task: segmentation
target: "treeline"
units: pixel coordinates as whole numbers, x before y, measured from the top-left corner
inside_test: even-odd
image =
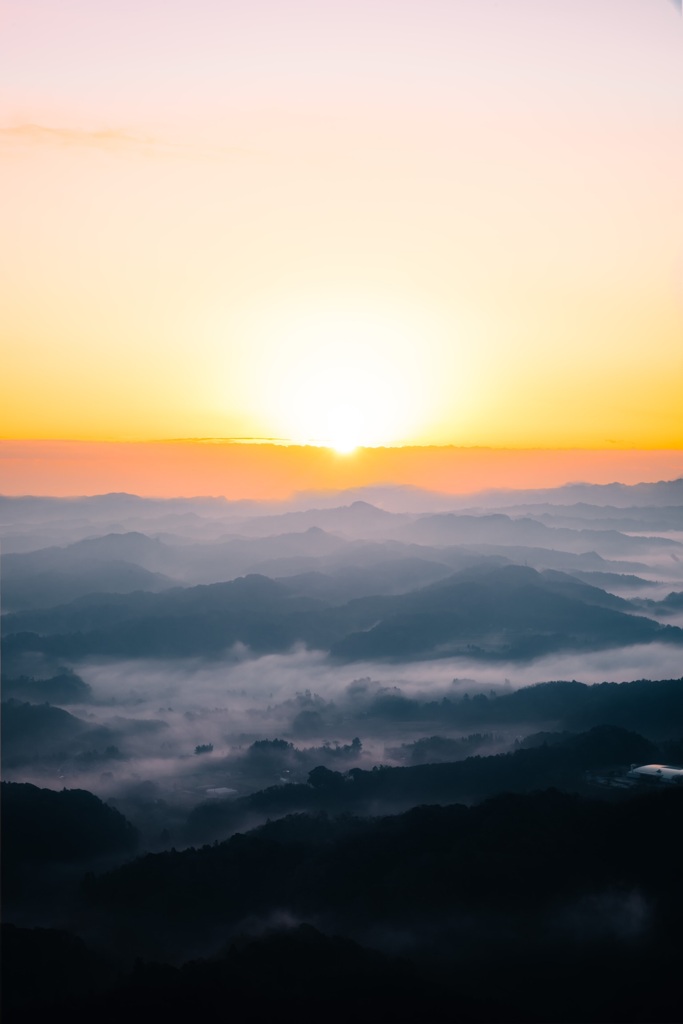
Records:
[[[291,814],[214,845],[139,857],[103,874],[85,876],[77,899],[60,912],[98,942],[98,955],[70,934],[5,927],[3,939],[5,1009],[27,1024],[53,1016],[75,1022],[164,1019],[178,1022],[198,1014],[262,1022],[294,1009],[305,1020],[321,1010],[329,1021],[433,1022],[673,1022],[679,1020],[678,968],[683,952],[679,923],[683,909],[683,881],[678,854],[683,838],[683,788],[671,786],[596,799],[554,790],[503,794],[474,805],[423,805],[393,816],[315,813]],[[136,836],[126,820],[88,793],[41,791],[30,785],[3,785],[5,901],[13,885],[8,866],[23,864],[29,875],[50,861],[86,864],[84,858],[113,851],[130,857]],[[501,758],[470,759],[510,765],[535,756],[579,751],[578,761],[647,741],[616,730],[600,730]],[[279,792],[306,789],[323,806],[342,791],[409,777],[415,768],[341,774],[319,766],[306,787],[281,786]],[[198,950],[213,951],[212,957],[175,966]],[[459,765],[433,765],[436,772]]]
[[[612,726],[598,726],[586,733],[557,738],[555,742],[502,754],[469,757],[457,762],[395,767],[381,766],[368,770],[353,768],[344,773],[319,766],[309,773],[308,783],[277,785],[233,800],[217,800],[199,805],[189,814],[184,841],[189,842],[206,841],[224,837],[266,819],[300,811],[350,812],[360,814],[395,811],[422,803],[449,803],[462,800],[474,802],[504,791],[525,792],[550,786],[568,790],[588,791],[585,772],[620,767],[656,760],[660,752],[659,747],[638,734]]]
[[[307,924],[282,931],[273,931],[257,938],[245,935],[232,942],[215,958],[190,961],[180,968],[164,963],[138,961],[133,969],[117,978],[110,965],[65,932],[3,926],[3,948],[8,980],[3,992],[4,1010],[26,1024],[43,1024],[46,1017],[55,1014],[76,1024],[118,1024],[122,1019],[134,1024],[152,1021],[229,1020],[268,1024],[280,1019],[309,1021],[321,1017],[331,1024],[346,1024],[353,1020],[390,1024],[414,1022],[451,1022],[523,1021],[517,1010],[484,993],[470,997],[427,975],[408,960],[369,949],[343,936],[328,936]]]
[[[28,783],[1,782],[2,815],[2,868],[7,883],[18,873],[27,874],[38,865],[83,862],[99,857],[114,854],[132,855],[137,848],[138,836],[135,829],[120,812],[104,803],[90,792],[77,789],[57,791],[42,789]],[[5,888],[5,896],[11,896],[10,888]]]
[[[551,790],[528,794],[504,794],[475,805],[420,806],[395,817],[369,818],[302,814],[289,816],[218,844],[145,856],[87,883],[88,900],[93,907],[164,916],[168,910],[168,894],[172,892],[175,917],[190,922],[237,922],[245,914],[263,914],[275,908],[287,908],[293,915],[332,914],[345,921],[398,923],[420,919],[425,914],[446,920],[455,911],[516,909],[528,912],[608,889],[623,893],[635,888],[653,900],[663,900],[657,912],[660,926],[677,933],[683,886],[677,850],[683,835],[683,790],[675,787],[610,803]]]
[[[577,681],[549,681],[519,688],[509,693],[481,692],[446,697],[439,701],[426,701],[396,693],[377,694],[363,710],[368,719],[382,718],[389,721],[442,722],[456,728],[496,729],[505,726],[542,726],[579,731],[603,724],[613,725],[658,737],[678,734],[683,717],[683,678],[662,680],[641,679],[633,682],[588,684]]]
[[[397,936],[410,962],[428,977],[443,1006],[433,1020],[656,1021],[677,1019],[676,966],[683,952],[679,925],[683,904],[683,881],[677,855],[683,835],[683,790],[657,791],[611,803],[550,791],[524,795],[505,794],[475,806],[421,806],[398,816],[369,819],[320,815],[294,815],[213,846],[145,857],[86,883],[85,895],[92,916],[117,932],[125,926],[140,953],[150,956],[159,933],[174,948],[195,948],[207,934],[238,934],[246,922],[315,921],[324,932],[369,937],[381,946]],[[158,974],[158,993],[197,991],[196,978],[235,977],[215,964]],[[375,1014],[376,1020],[429,1020],[412,1005],[408,1017]],[[487,1017],[475,1001],[489,998],[500,1006]],[[138,979],[145,990],[154,975],[150,967]],[[321,993],[310,971],[309,993]]]
[[[83,703],[92,700],[92,688],[79,676],[68,668],[61,668],[57,674],[46,679],[39,679],[23,675],[16,677],[2,675],[1,687],[4,700],[15,699],[19,701],[34,703],[66,704]]]

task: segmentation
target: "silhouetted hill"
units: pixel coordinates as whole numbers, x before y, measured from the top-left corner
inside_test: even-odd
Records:
[[[652,581],[633,575],[625,573],[594,571],[584,571],[569,567],[568,572],[576,578],[592,586],[608,589],[614,588],[623,589],[642,589],[657,586]]]
[[[3,700],[14,699],[18,701],[39,704],[45,703],[61,705],[88,702],[92,697],[92,689],[83,679],[71,670],[63,668],[58,674],[47,679],[37,679],[25,676],[14,678],[3,676],[1,684]]]
[[[363,631],[349,635],[331,647],[332,655],[345,660],[462,655],[493,658],[531,658],[560,649],[591,649],[663,639],[683,641],[683,632],[662,632],[662,628],[650,620],[626,614],[615,609],[628,607],[626,602],[558,573],[539,573],[527,567],[505,566],[499,569],[462,573],[420,591],[374,604],[374,616],[368,614],[365,624],[376,623]]]
[[[62,547],[51,547],[19,554],[5,554],[1,560],[5,577],[5,610],[10,611],[26,608],[41,608],[96,592],[127,593],[137,589],[157,592],[182,583],[195,584],[222,582],[250,573],[262,573],[261,565],[273,565],[288,559],[312,560],[325,558],[346,547],[347,542],[316,527],[311,527],[301,532],[254,538],[237,536],[210,542],[205,537],[199,544],[184,540],[180,543],[170,535],[171,543],[149,537],[139,532],[114,533],[85,539]]]
[[[677,941],[679,912],[683,909],[683,883],[676,856],[662,857],[662,851],[675,851],[682,837],[683,790],[679,789],[609,802],[585,799],[551,790],[529,794],[504,794],[474,806],[421,806],[395,817],[368,819],[300,815],[276,821],[217,845],[147,856],[91,881],[88,896],[97,914],[131,913],[153,933],[159,921],[167,919],[169,894],[173,893],[173,928],[186,937],[218,924],[228,926],[249,916],[266,917],[275,906],[302,921],[314,915],[340,931],[366,928],[440,930],[459,916],[464,926],[470,915],[490,915],[554,915],[589,894],[638,891],[651,907],[659,934]],[[484,939],[475,925],[467,940],[479,945]]]
[[[401,522],[402,514],[385,511],[363,500],[356,500],[349,505],[333,508],[322,508],[288,512],[278,515],[266,515],[243,521],[240,525],[239,532],[246,536],[267,536],[275,533],[299,531],[315,527],[353,537],[370,537],[381,533]]]
[[[683,611],[683,592],[670,592],[664,599],[657,601],[646,599],[639,599],[633,602],[645,612],[654,616],[661,615],[674,615]]]
[[[120,752],[115,744],[141,733],[164,727],[164,723],[146,719],[132,721],[120,718],[110,718],[107,725],[93,724],[62,709],[45,703],[33,704],[12,698],[3,702],[0,720],[2,739],[2,760],[4,768],[14,770],[36,768],[41,765],[54,777],[61,772],[60,766],[75,757],[84,768],[88,760],[92,763],[120,757]]]
[[[683,511],[680,505],[660,506],[626,506],[621,508],[578,502],[571,505],[533,504],[513,506],[499,510],[514,517],[528,515],[550,526],[574,529],[589,526],[602,530],[615,530],[621,532],[655,533],[681,530],[683,526]]]
[[[605,723],[641,732],[658,740],[683,735],[683,679],[645,680],[586,684],[576,681],[551,681],[519,688],[508,693],[485,693],[477,688],[472,696],[466,693],[440,699],[422,698],[394,692],[375,693],[360,701],[353,727],[362,733],[363,721],[385,723],[390,730],[398,723],[408,721],[431,732],[438,728],[450,733],[494,732],[511,728],[520,734],[530,729],[583,730]],[[346,710],[347,718],[354,705]]]
[[[446,564],[415,557],[375,562],[370,561],[368,565],[349,565],[337,568],[334,572],[312,572],[304,574],[282,577],[281,581],[292,592],[318,598],[330,603],[344,603],[359,597],[381,594],[390,595],[408,592],[452,575],[452,567]]]
[[[33,1018],[46,1013],[69,1019],[68,1010],[64,1009],[60,1015],[56,1007],[65,1000],[80,999],[116,983],[116,972],[78,937],[64,930],[45,928],[23,928],[4,921],[1,927],[3,979],[2,994],[2,1007],[5,1020]]]
[[[24,554],[6,554],[2,556],[2,589],[3,605],[6,611],[22,608],[42,608],[98,591],[126,594],[136,590],[160,591],[173,585],[173,581],[161,572],[144,568],[143,544],[130,544],[130,538],[141,538],[141,535],[112,535],[117,543],[107,543],[98,548],[96,542],[83,541],[68,548],[49,548]],[[158,543],[142,537],[144,543],[152,545]],[[110,542],[110,538],[101,538],[101,542]]]
[[[5,1000],[7,1011],[19,1011],[23,1022],[43,1021],[46,1015],[75,1022],[146,1022],[153,1018],[172,1022],[214,1017],[223,1005],[238,1008],[239,1020],[257,1024],[270,1024],[286,1013],[288,1020],[316,1020],[324,1006],[324,1020],[333,1024],[346,1024],[351,1020],[370,1020],[379,1024],[423,1021],[451,1023],[455,1011],[460,1021],[516,1020],[514,1012],[486,994],[466,996],[443,982],[426,976],[409,960],[364,947],[346,937],[326,935],[307,923],[290,928],[272,929],[257,937],[242,934],[212,959],[192,960],[180,968],[166,964],[138,961],[131,972],[119,978],[80,941],[64,932],[4,926],[3,935],[9,972]],[[32,981],[32,968],[43,980],[39,990]],[[104,992],[103,977],[110,983]]]
[[[490,507],[529,504],[538,505],[544,503],[561,506],[582,503],[599,506],[611,506],[616,508],[649,506],[654,507],[676,506],[680,508],[683,504],[683,477],[669,481],[647,482],[636,484],[624,484],[616,482],[608,484],[572,483],[553,488],[531,489],[484,490],[472,495],[458,496],[454,507],[462,507],[463,503],[471,506]]]
[[[27,783],[2,782],[2,832],[3,872],[25,871],[31,865],[84,861],[107,855],[134,852],[137,845],[137,832],[118,810],[108,806],[90,792],[78,789],[57,791],[42,789]]]
[[[376,767],[370,771],[354,768],[345,773],[319,766],[310,773],[308,784],[289,784],[274,786],[238,799],[214,801],[198,806],[188,817],[187,836],[189,841],[206,841],[227,836],[267,818],[277,818],[293,812],[370,813],[395,811],[424,803],[480,800],[503,791],[526,792],[549,786],[572,790],[585,789],[584,773],[654,760],[658,748],[636,733],[610,726],[597,726],[586,733],[569,736],[552,744],[484,757],[472,756],[453,763],[422,764],[406,767]]]
[[[515,519],[501,513],[476,515],[446,513],[432,516],[424,516],[402,528],[401,537],[423,544],[449,545],[458,544],[468,545],[485,544],[528,546],[579,552],[594,550],[606,557],[628,558],[657,551],[682,553],[683,545],[674,539],[654,536],[633,536],[608,529],[573,528],[555,527],[527,517]]]
[[[18,761],[57,753],[76,738],[81,737],[90,729],[88,725],[63,709],[45,704],[34,705],[11,699],[2,702],[2,712],[0,718],[3,763],[8,767]]]
[[[64,933],[4,927],[8,968],[2,1000],[28,1024],[48,1019],[112,1022],[220,1016],[223,1006],[258,1024],[283,1016],[334,1021],[413,1022],[556,1022],[566,1024],[676,1022],[680,1005],[677,967],[682,951],[679,928],[683,889],[677,858],[661,855],[680,844],[682,791],[668,791],[606,804],[549,791],[526,796],[504,795],[473,808],[423,806],[396,817],[368,820],[301,815],[289,817],[219,845],[143,858],[86,884],[91,921],[125,938],[127,955],[145,955],[98,994],[104,964],[79,941]],[[178,966],[152,961],[163,947],[172,963],[213,941],[214,955]],[[377,948],[363,949],[349,934]]]
[[[336,607],[292,592],[285,583],[254,575],[215,585],[173,589],[160,594],[100,595],[52,609],[3,616],[6,651],[42,650],[60,657],[102,654],[125,656],[214,656],[239,642],[257,653],[284,651],[300,642],[344,660],[433,657],[462,654],[472,657],[525,659],[561,649],[583,650],[660,640],[681,643],[683,631],[617,609],[631,607],[622,600],[560,573],[541,574],[525,566],[465,570],[436,584],[406,594],[360,598]]]
[[[140,592],[130,595],[96,595],[53,610],[29,612],[2,617],[6,629],[18,624],[22,633],[28,626],[47,635],[36,643],[40,649],[76,654],[99,652],[130,656],[216,655],[239,641],[260,652],[286,649],[302,637],[302,624],[316,607],[309,599],[294,597],[280,584],[262,576],[252,575],[226,583],[188,588],[175,588],[158,595]],[[15,642],[21,649],[32,649],[34,639],[20,637]],[[12,640],[7,639],[7,647],[12,650]]]

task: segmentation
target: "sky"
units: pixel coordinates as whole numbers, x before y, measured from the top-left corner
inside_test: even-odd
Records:
[[[0,173],[2,177],[0,437],[7,441],[133,442],[199,438],[254,438],[299,445],[326,444],[348,454],[358,446],[477,446],[511,449],[683,449],[683,24],[679,4],[660,0],[102,0],[1,0],[0,5]]]

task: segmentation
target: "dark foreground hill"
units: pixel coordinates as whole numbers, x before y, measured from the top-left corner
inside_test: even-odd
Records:
[[[17,1012],[26,1023],[41,1021],[54,1013],[73,1022],[145,1022],[158,1019],[171,1022],[213,1018],[269,1024],[278,1019],[313,1021],[322,1014],[329,1024],[346,1024],[350,1020],[381,1022],[425,1022],[517,1020],[517,1012],[485,994],[467,996],[447,984],[428,977],[407,959],[362,946],[347,937],[327,935],[307,924],[284,930],[272,930],[261,936],[242,935],[215,958],[190,961],[181,967],[138,961],[133,970],[118,979],[112,966],[69,933],[42,929],[22,929],[9,925],[3,927],[3,943],[9,976],[4,1002],[8,1013]],[[41,989],[36,992],[35,977],[41,977]]]
[[[329,1021],[482,1022],[673,1022],[679,1020],[678,964],[683,953],[679,925],[683,904],[683,882],[675,851],[682,838],[683,791],[657,792],[611,804],[550,791],[523,796],[502,795],[477,806],[420,807],[396,817],[370,819],[294,816],[214,846],[146,857],[87,882],[78,920],[117,941],[119,976],[107,983],[104,970],[83,972],[80,985],[66,962],[57,980],[44,950],[58,945],[52,935],[7,929],[12,975],[8,997],[27,1022],[55,1014],[73,1020],[185,1020],[190,1016],[263,1022],[296,1009],[303,1021],[322,1015]],[[88,949],[61,936],[61,961],[71,945],[74,965],[88,963]],[[26,984],[29,964],[45,970],[45,987]],[[207,951],[179,968],[172,965],[199,948]],[[105,961],[116,955],[101,945]]]
[[[138,846],[138,831],[118,810],[104,803],[91,792],[77,789],[57,791],[42,789],[27,783],[1,782],[2,815],[2,871],[3,915],[6,920],[36,914],[39,920],[53,913],[56,906],[61,913],[74,885],[85,870],[120,862],[134,855]]]
[[[615,885],[622,893],[637,887],[660,905],[660,920],[674,931],[683,896],[683,883],[676,856],[662,858],[662,851],[674,851],[683,836],[683,790],[673,789],[613,802],[591,800],[553,790],[528,794],[498,796],[475,806],[421,806],[395,817],[367,818],[294,815],[213,846],[149,855],[87,883],[88,902],[100,912],[166,917],[169,893],[173,893],[175,923],[239,922],[246,914],[263,914],[274,908],[287,909],[297,917],[315,914],[358,926],[378,920],[397,926],[429,917],[445,925],[450,915],[473,907],[493,913],[526,907],[530,913],[573,899],[585,892],[597,893]]]
[[[4,1005],[7,1020],[132,1021],[183,1021],[193,1016],[264,1023],[295,1010],[303,1021],[323,1014],[331,1022],[548,1022],[583,1024],[679,1020],[680,917],[683,910],[683,881],[677,853],[683,839],[683,786],[636,792],[593,790],[599,798],[542,788],[550,782],[580,786],[584,768],[660,754],[644,737],[605,725],[580,736],[566,736],[508,755],[402,769],[339,773],[316,767],[307,786],[282,786],[255,795],[263,813],[280,818],[214,845],[143,856],[97,875],[87,874],[77,892],[56,869],[93,867],[93,858],[133,856],[135,835],[123,817],[87,792],[48,792],[29,785],[3,785]],[[47,910],[33,901],[32,878],[45,887],[48,870],[62,930],[17,928],[15,923]],[[499,795],[472,806],[448,802],[458,785],[477,782]],[[286,802],[273,803],[273,793],[295,794],[309,792],[308,813],[288,814]],[[399,793],[417,807],[396,816],[376,816]],[[359,800],[347,799],[356,786]]]
[[[57,791],[42,789],[27,783],[2,782],[2,843],[4,872],[26,871],[32,865],[52,863],[86,862],[95,858],[113,854],[131,854],[136,850],[138,837],[134,828],[117,810],[104,803],[90,792],[76,789]]]

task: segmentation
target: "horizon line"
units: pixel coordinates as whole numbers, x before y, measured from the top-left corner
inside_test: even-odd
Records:
[[[538,451],[627,452],[653,452],[662,451],[683,453],[683,442],[657,445],[619,444],[606,440],[604,445],[594,444],[589,445],[576,443],[551,445],[533,444],[514,445],[506,444],[466,444],[453,441],[424,443],[411,442],[377,445],[358,445],[352,450],[342,453],[331,444],[308,441],[302,442],[277,437],[235,436],[192,436],[188,437],[118,438],[50,437],[0,437],[0,444],[59,444],[146,445],[194,444],[248,446],[271,446],[281,448],[304,448],[317,450],[324,449],[340,457],[349,458],[360,452],[389,451],[411,449],[453,449],[471,451],[523,452]]]

